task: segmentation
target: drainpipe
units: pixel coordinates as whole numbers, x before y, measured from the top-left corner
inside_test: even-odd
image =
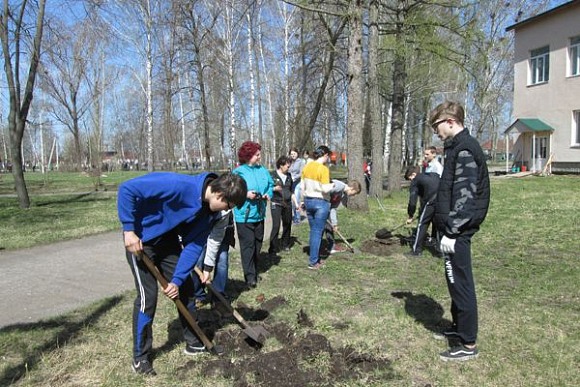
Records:
[[[532,150],[532,155],[533,161],[532,159],[533,166],[532,170],[534,171],[532,172],[536,172],[536,146],[535,148],[536,140],[536,136],[534,131],[533,135]]]
[[[506,163],[505,161],[506,174],[510,173],[509,172],[509,143],[510,135],[509,131],[506,133],[504,141],[505,141],[505,153]]]

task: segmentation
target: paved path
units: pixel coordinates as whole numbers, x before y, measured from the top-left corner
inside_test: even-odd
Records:
[[[134,287],[131,273],[125,259],[120,230],[93,236],[25,249],[10,251],[0,251],[0,272],[2,276],[0,291],[0,327],[14,324],[35,322],[41,319],[55,316]]]
[[[121,234],[121,230],[77,239],[25,249],[8,251],[0,251],[0,273],[1,277],[0,296],[0,328],[11,324],[29,323],[63,314],[95,301],[118,294],[129,289],[134,289],[133,278],[125,258]],[[268,241],[271,227],[271,216],[266,217],[264,241]],[[267,214],[271,214],[268,206]]]

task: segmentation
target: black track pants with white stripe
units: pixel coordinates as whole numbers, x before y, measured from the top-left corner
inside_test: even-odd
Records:
[[[455,246],[455,254],[444,255],[445,261],[445,270],[448,289],[452,300],[451,311],[453,323],[457,325],[457,330],[458,334],[464,343],[469,344],[476,342],[478,330],[478,313],[475,286],[472,272],[471,251],[471,236],[460,236],[456,239]]]
[[[152,346],[152,326],[157,304],[158,292],[158,285],[156,279],[149,271],[145,264],[137,257],[126,251],[126,256],[134,278],[137,292],[133,309],[133,357],[135,361],[147,359]],[[144,245],[144,250],[167,280],[171,281],[181,250],[177,234],[173,232],[169,232],[150,243]],[[196,313],[195,303],[188,300],[193,293],[193,284],[189,276],[179,290],[181,300],[195,319]],[[183,335],[186,342],[195,346],[201,346],[199,340],[189,326],[184,318],[180,315],[180,319],[183,330]]]
[[[417,253],[421,253],[423,249],[425,240],[429,226],[433,218],[435,210],[434,204],[429,203],[422,205],[422,206],[419,212],[419,217],[418,221],[417,230],[413,244],[412,248],[413,252]]]

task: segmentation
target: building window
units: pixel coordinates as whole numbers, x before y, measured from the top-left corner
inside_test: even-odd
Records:
[[[580,146],[580,110],[575,110],[577,111],[573,111],[573,124],[572,145],[575,146]]]
[[[580,36],[576,36],[570,40],[569,56],[570,70],[570,76],[580,75]]]
[[[541,48],[537,49],[531,51],[530,66],[530,83],[532,85],[541,83],[548,82],[549,78],[549,45]]]

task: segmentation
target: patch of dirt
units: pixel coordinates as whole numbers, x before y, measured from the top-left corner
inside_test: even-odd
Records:
[[[297,321],[300,326],[307,327],[313,327],[314,325],[302,308],[300,310],[297,315]]]
[[[359,352],[350,346],[334,349],[324,335],[314,332],[299,333],[286,323],[272,321],[271,317],[259,324],[270,332],[270,338],[275,338],[280,345],[274,350],[267,352],[259,345],[246,338],[240,329],[216,332],[215,342],[225,348],[225,353],[221,358],[212,357],[203,362],[201,372],[205,375],[220,375],[230,380],[235,387],[265,386],[284,387],[312,386],[331,387],[346,381],[363,379],[369,382],[392,380],[395,376],[390,360]],[[185,377],[200,365],[199,360],[193,360],[176,370]],[[276,297],[261,304],[270,307],[277,307],[287,302],[281,297]],[[313,325],[309,316],[301,309],[297,314],[299,325],[301,321]],[[349,328],[346,324],[339,329]]]
[[[362,252],[363,252],[378,256],[389,256],[401,252],[400,242],[399,238],[378,239],[374,238],[367,240],[363,241],[360,248]]]

